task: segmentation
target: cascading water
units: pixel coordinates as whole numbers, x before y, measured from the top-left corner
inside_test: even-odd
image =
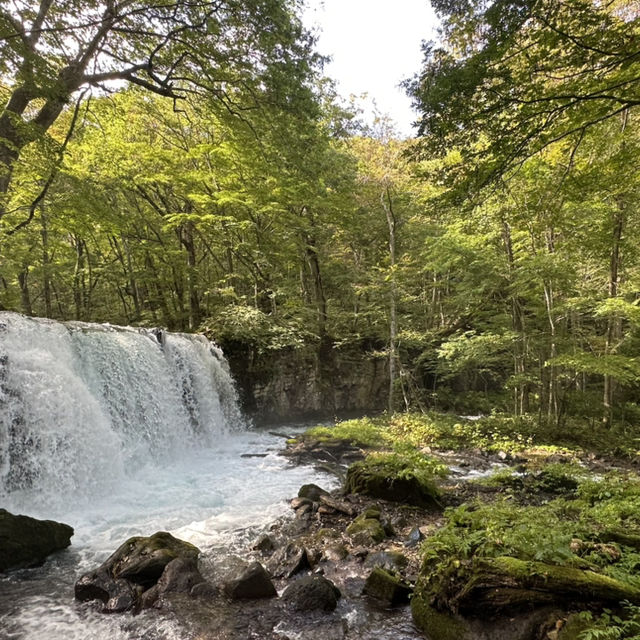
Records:
[[[217,439],[242,425],[232,381],[221,352],[203,337],[147,330],[78,323],[64,324],[0,312],[0,498],[7,503],[27,497],[47,504],[73,495],[75,500],[110,491],[131,470],[151,461],[157,462],[194,447],[211,446]]]
[[[0,506],[11,512],[68,522],[76,530],[70,548],[49,558],[43,567],[0,575],[0,640],[41,640],[185,640],[184,631],[154,612],[137,616],[105,616],[73,600],[73,584],[79,575],[97,566],[128,537],[165,530],[193,543],[209,554],[246,553],[247,540],[289,509],[286,501],[304,482],[317,482],[330,489],[333,480],[306,467],[290,467],[278,453],[283,441],[274,435],[244,428],[228,368],[220,351],[203,337],[105,325],[61,323],[0,312]]]

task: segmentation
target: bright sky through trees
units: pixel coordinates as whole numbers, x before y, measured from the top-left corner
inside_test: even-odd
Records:
[[[321,53],[332,57],[332,61],[326,68],[327,75],[337,80],[340,93],[346,98],[351,94],[368,94],[369,102],[374,99],[380,112],[389,114],[396,123],[400,134],[410,136],[413,132],[411,124],[416,117],[404,92],[398,85],[403,79],[412,75],[420,68],[422,60],[420,45],[422,40],[435,38],[436,18],[427,0],[310,0],[305,16],[307,26],[320,29],[318,48]]]

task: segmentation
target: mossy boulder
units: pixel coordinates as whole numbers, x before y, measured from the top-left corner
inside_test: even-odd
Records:
[[[380,601],[389,606],[408,603],[412,590],[411,586],[406,583],[399,577],[381,568],[376,567],[367,578],[363,589],[363,593]]]
[[[417,627],[421,630],[432,640],[472,640],[472,633],[469,624],[459,616],[453,614],[449,612],[441,612],[429,605],[427,600],[420,594],[415,593],[411,600],[411,610],[413,619]]]
[[[0,572],[12,569],[40,566],[51,553],[64,549],[70,545],[70,540],[74,532],[73,528],[68,525],[48,520],[39,520],[28,516],[11,514],[4,509],[0,509]]]
[[[75,584],[75,598],[81,601],[99,600],[103,602],[103,612],[119,612],[136,608],[140,605],[143,593],[157,584],[169,564],[179,558],[185,560],[184,566],[191,573],[196,569],[199,549],[190,543],[178,539],[166,532],[158,532],[149,537],[132,537],[124,543],[97,569],[83,575]],[[174,585],[176,580],[175,576],[171,578]]]
[[[366,495],[373,498],[409,504],[431,509],[441,509],[440,493],[435,483],[435,479],[422,470],[418,470],[413,467],[411,461],[404,463],[400,457],[390,455],[388,459],[378,456],[373,456],[363,461],[352,464],[347,471],[345,486],[345,492]]]
[[[383,526],[380,521],[380,512],[370,512],[373,510],[367,510],[361,514],[347,527],[346,532],[355,542],[366,546],[380,543],[387,537]]]

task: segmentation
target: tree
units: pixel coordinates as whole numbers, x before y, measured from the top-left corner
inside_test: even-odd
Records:
[[[118,83],[130,83],[173,100],[175,105],[190,92],[202,92],[214,98],[230,111],[239,115],[251,106],[236,100],[236,92],[295,108],[302,101],[307,109],[312,107],[307,82],[316,59],[310,49],[312,41],[293,12],[297,0],[163,0],[153,3],[136,0],[61,0],[23,0],[16,2],[1,0],[0,5],[0,71],[3,77],[0,95],[4,104],[0,113],[0,218],[5,213],[4,198],[9,189],[15,164],[25,146],[41,138],[58,118],[75,93],[83,87],[95,87],[106,90]]]
[[[457,146],[464,151],[459,171],[481,185],[501,175],[555,141],[570,137],[575,144],[582,139],[586,130],[640,103],[640,5],[637,1],[561,0],[501,0],[477,2],[462,0],[435,0],[433,4],[443,19],[443,46],[424,45],[425,61],[422,71],[406,86],[420,112],[419,131],[428,150],[444,153]]]

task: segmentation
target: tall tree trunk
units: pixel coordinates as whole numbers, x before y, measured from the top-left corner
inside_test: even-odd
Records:
[[[47,218],[46,220],[44,201],[41,205],[41,213],[40,217],[41,223],[42,253],[43,279],[43,291],[45,306],[45,316],[51,319],[52,315],[51,273],[48,237]]]
[[[30,295],[28,283],[28,265],[25,265],[22,270],[18,275],[19,284],[21,293],[21,300],[22,310],[25,315],[32,316],[33,314]]]
[[[189,294],[189,307],[188,328],[193,331],[200,325],[202,316],[201,312],[199,292],[197,278],[197,263],[196,250],[192,223],[188,222],[180,227],[180,240],[187,253],[187,283]]]
[[[622,203],[619,203],[618,208],[614,214],[610,263],[608,289],[608,297],[612,299],[617,297],[619,285],[619,275],[621,259],[621,243],[625,222],[624,208]],[[612,418],[613,399],[616,385],[615,379],[610,374],[605,374],[603,388],[603,422],[606,426],[611,424]],[[605,356],[611,354],[615,347],[616,342],[620,339],[621,331],[621,325],[620,318],[614,314],[608,317],[605,344]]]
[[[391,414],[395,407],[394,394],[397,376],[397,338],[398,332],[397,309],[396,251],[396,237],[397,221],[394,213],[390,190],[387,186],[380,199],[386,218],[388,229],[388,241],[390,269],[389,312],[389,377],[388,400],[388,409]],[[408,402],[405,397],[405,405]]]

